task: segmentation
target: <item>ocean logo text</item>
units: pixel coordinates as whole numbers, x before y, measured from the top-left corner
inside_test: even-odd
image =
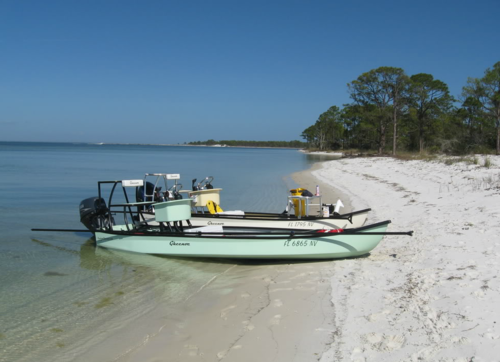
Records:
[[[216,222],[208,221],[207,225],[222,225],[223,227],[224,223],[220,222]]]
[[[188,242],[179,242],[171,241],[170,244],[170,246],[190,246],[190,243]]]

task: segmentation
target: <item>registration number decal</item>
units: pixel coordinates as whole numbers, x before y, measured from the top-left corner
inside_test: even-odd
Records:
[[[284,242],[284,246],[287,247],[297,247],[316,246],[318,241],[310,240],[304,240],[299,239],[295,240],[287,240]]]
[[[296,227],[309,228],[313,227],[314,223],[313,222],[301,221],[292,221],[288,223],[288,227]]]

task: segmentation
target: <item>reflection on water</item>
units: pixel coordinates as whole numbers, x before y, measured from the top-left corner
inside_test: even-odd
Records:
[[[32,272],[17,278],[18,283],[8,284],[2,283],[2,303],[0,307],[0,351],[0,361],[17,361],[64,360],[59,353],[75,353],[84,346],[91,346],[125,324],[137,319],[155,309],[160,308],[164,314],[175,313],[182,303],[195,293],[214,277],[226,271],[231,266],[225,263],[175,259],[150,255],[111,251],[96,247],[93,237],[79,244],[63,243],[58,240],[32,239],[33,244],[40,250],[38,260],[29,252],[16,262],[30,262]],[[44,255],[58,253],[59,261],[62,255],[66,255],[65,262],[56,266],[44,262]]]
[[[312,164],[312,163],[319,162],[335,160],[340,159],[342,158],[341,154],[322,154],[306,153],[306,158],[308,162]]]
[[[96,248],[95,239],[92,237],[85,242],[81,245],[79,253],[80,260],[79,267],[89,270],[94,270],[98,271],[101,270],[108,269],[114,264],[112,263],[118,264],[117,262],[108,257],[103,257],[96,253]]]

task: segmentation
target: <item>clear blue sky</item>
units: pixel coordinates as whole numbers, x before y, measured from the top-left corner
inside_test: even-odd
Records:
[[[315,0],[264,1],[222,0],[163,1],[151,0],[60,0],[0,0],[0,141],[106,142],[129,143],[181,143],[206,139],[275,140],[295,140],[331,106],[350,103],[347,84],[363,73],[381,66],[401,67],[409,74],[428,73],[448,84],[453,95],[458,96],[468,77],[481,77],[485,69],[500,61],[500,0],[422,0],[418,1],[388,0],[331,1]]]

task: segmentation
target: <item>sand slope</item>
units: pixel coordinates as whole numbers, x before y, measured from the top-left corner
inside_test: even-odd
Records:
[[[342,260],[331,263],[336,277],[332,278],[332,303],[335,310],[335,327],[334,340],[329,351],[322,356],[322,361],[500,361],[500,283],[499,279],[500,259],[500,157],[490,156],[492,167],[484,168],[484,158],[478,157],[478,164],[462,162],[449,165],[442,162],[402,161],[390,158],[371,158],[349,159],[324,163],[322,168],[312,172],[318,179],[335,187],[350,197],[354,209],[372,207],[369,222],[392,219],[389,231],[415,230],[414,237],[386,237],[368,258]]]

